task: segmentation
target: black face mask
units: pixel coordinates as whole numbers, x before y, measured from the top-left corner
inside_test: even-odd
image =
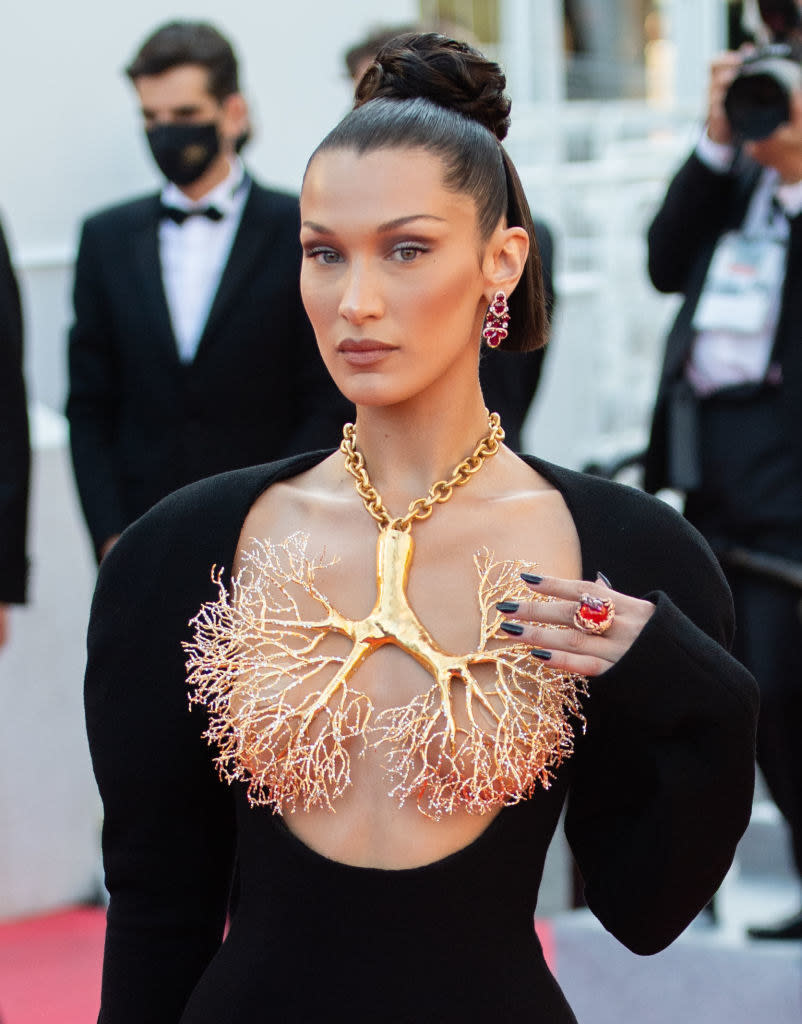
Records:
[[[179,186],[190,185],[203,175],[220,152],[220,142],[216,122],[202,123],[173,123],[157,125],[146,132],[147,140],[156,163],[166,178]]]

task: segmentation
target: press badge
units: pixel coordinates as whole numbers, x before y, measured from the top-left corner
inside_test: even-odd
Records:
[[[698,331],[723,331],[747,334],[757,334],[769,327],[784,279],[786,259],[786,242],[776,237],[754,237],[739,231],[734,231],[722,236],[715,250],[696,309],[692,325]]]

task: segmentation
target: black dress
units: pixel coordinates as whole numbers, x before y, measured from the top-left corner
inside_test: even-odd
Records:
[[[725,652],[733,630],[731,602],[718,566],[700,536],[663,504],[634,490],[528,460],[563,493],[578,530],[586,579],[602,568],[618,590],[656,601],[656,612],[620,663],[590,682],[586,731],[548,790],[501,812],[472,844],[443,860],[416,869],[387,871],[346,866],[310,851],[269,809],[249,807],[242,788],[218,781],[203,733],[204,715],[188,712],[183,640],[189,639],[188,619],[217,594],[208,572],[213,563],[231,568],[242,523],[255,499],[273,482],[297,474],[324,457],[316,453],[199,482],[173,494],[129,529],[102,566],[90,627],[86,698],[90,747],[105,810],[104,841],[109,907],[100,1020],[105,1024],[220,1024],[347,1019],[356,1022],[571,1022],[575,1019],[546,965],[532,925],[545,854],[567,797],[566,833],[584,878],[588,905],[612,933],[638,954],[657,953],[681,932],[719,886],[750,816],[757,695],[752,677]],[[227,938],[222,941],[235,857],[237,862],[237,906]]]

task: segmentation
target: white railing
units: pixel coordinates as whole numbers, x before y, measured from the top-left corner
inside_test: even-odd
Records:
[[[518,111],[509,146],[534,212],[551,225],[557,243],[557,284],[560,303],[542,387],[530,415],[525,436],[530,450],[573,466],[645,445],[665,334],[677,301],[654,292],[646,273],[646,231],[673,172],[694,143],[699,123],[693,112],[659,110],[642,102],[599,102],[569,102],[557,107],[530,107]]]

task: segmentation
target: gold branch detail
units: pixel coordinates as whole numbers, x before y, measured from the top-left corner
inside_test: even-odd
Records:
[[[440,663],[435,686],[405,706],[389,709],[378,716],[374,730],[378,741],[391,747],[384,760],[394,785],[391,794],[401,803],[414,798],[420,811],[434,820],[459,810],[482,814],[495,807],[513,804],[532,795],[538,783],[548,789],[554,771],[573,750],[572,716],[584,724],[580,698],[587,695],[586,678],[554,670],[533,660],[527,644],[507,644],[500,648],[489,647],[503,619],[494,606],[501,600],[548,600],[523,588],[519,573],[533,569],[531,563],[495,560],[485,548],[473,557],[479,578],[478,597],[481,618],[479,644],[473,652]],[[494,667],[490,682],[482,684],[475,669],[482,664]]]
[[[336,562],[310,558],[306,554],[307,536],[296,532],[280,546],[256,541],[244,556],[242,570],[232,582],[230,596],[219,571],[213,568],[213,579],[218,587],[218,601],[205,604],[191,623],[195,631],[194,641],[185,644],[191,703],[206,705],[209,715],[208,741],[218,747],[217,766],[225,781],[246,780],[250,803],[271,806],[276,810],[327,806],[349,786],[351,759],[347,741],[364,738],[373,707],[366,695],[350,690],[347,681],[369,650],[365,644],[355,644],[348,658],[321,650],[323,640],[330,632],[348,633],[350,624],[333,609],[315,586],[315,572]],[[309,620],[300,613],[300,590],[320,605],[321,617]]]
[[[205,705],[210,715],[206,738],[218,747],[217,765],[223,779],[247,781],[249,801],[279,811],[332,805],[350,783],[352,747],[362,754],[366,744],[387,746],[386,765],[398,803],[414,798],[421,813],[435,819],[458,810],[479,813],[529,797],[538,783],[547,788],[554,770],[573,749],[571,715],[583,722],[580,698],[587,693],[585,679],[534,663],[525,643],[497,645],[501,617],[494,605],[501,599],[532,599],[518,575],[532,564],[495,560],[486,549],[475,556],[480,617],[479,641],[474,651],[458,656],[440,649],[410,606],[406,589],[414,545],[410,533],[386,527],[379,532],[377,551],[377,599],[371,613],[363,620],[350,620],[335,610],[315,583],[316,573],[334,562],[307,556],[308,536],[297,532],[280,545],[254,541],[228,594],[221,571],[213,570],[219,600],[205,604],[192,621],[194,640],[185,644],[191,703]],[[434,685],[407,705],[386,710],[373,720],[373,705],[368,695],[350,687],[351,678],[372,651],[387,643],[401,647],[431,673]],[[332,654],[331,635],[345,636],[351,644],[348,654]],[[320,607],[319,618],[309,618],[301,613],[301,593]]]

